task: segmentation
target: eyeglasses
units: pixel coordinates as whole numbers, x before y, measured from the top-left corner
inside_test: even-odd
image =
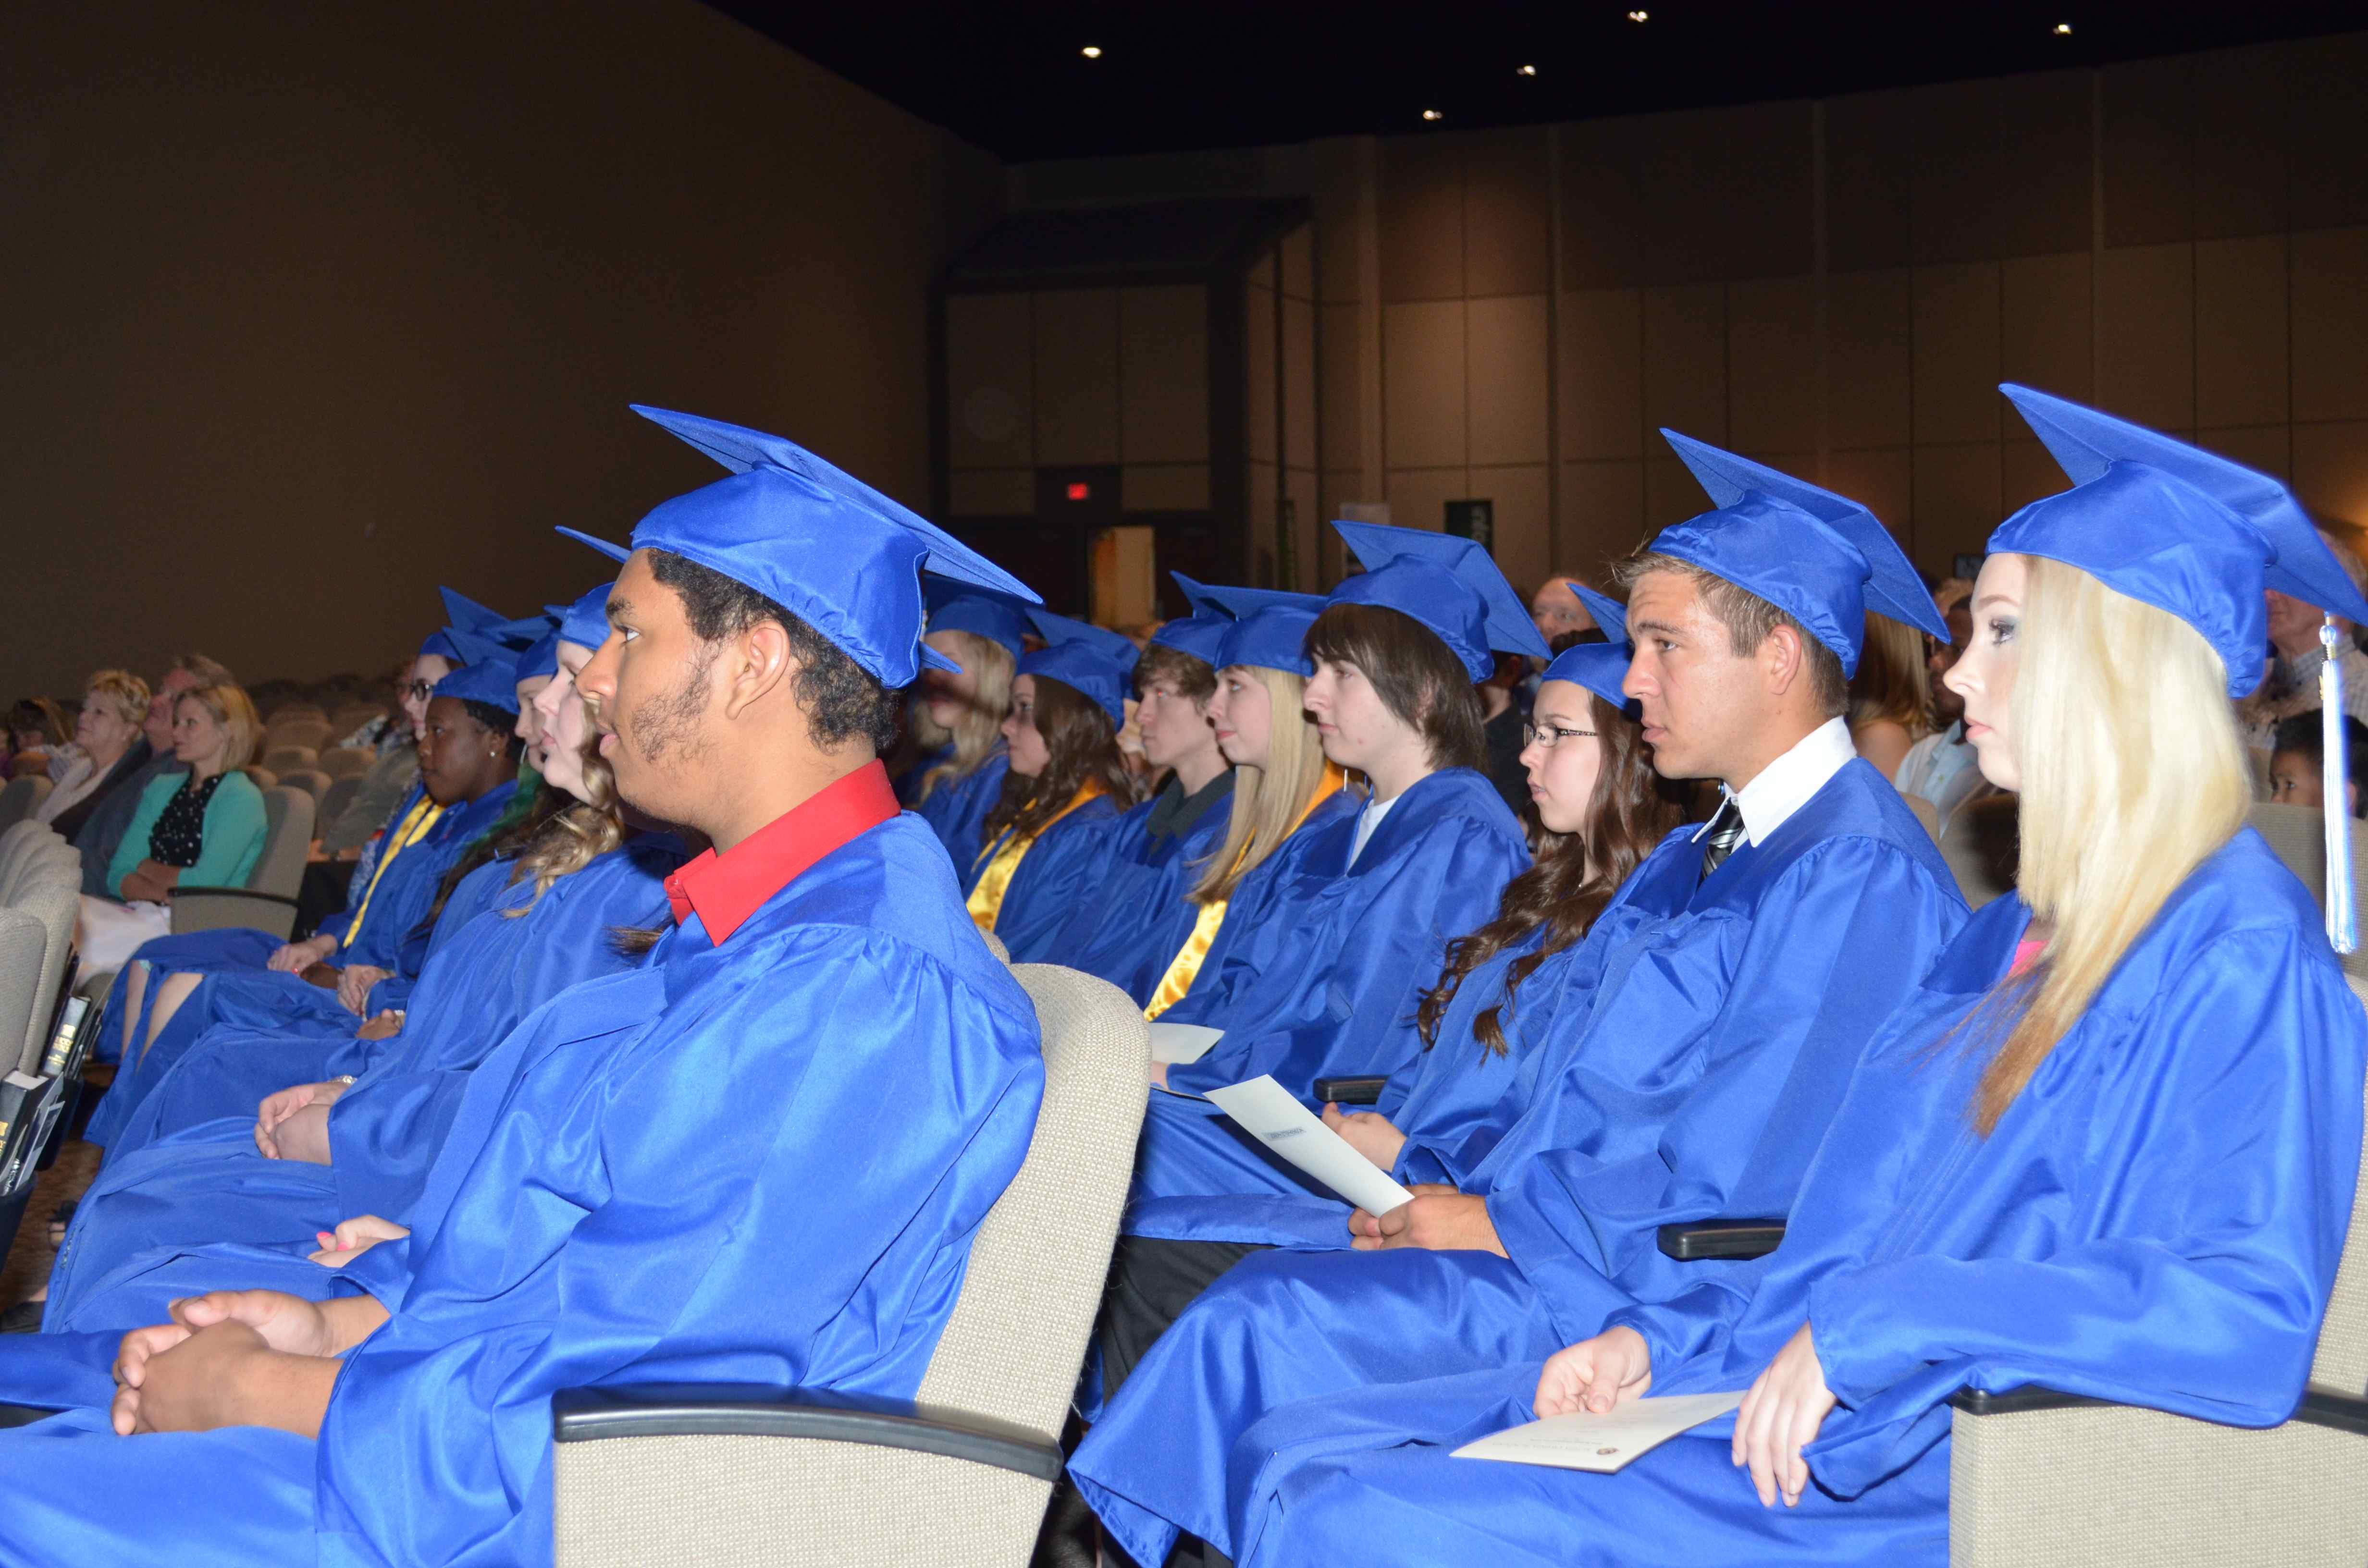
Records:
[[[1568,729],[1550,724],[1525,722],[1523,726],[1524,744],[1550,751],[1566,738],[1598,736],[1599,731]]]
[[[400,697],[426,700],[432,693],[432,684],[422,680],[414,679],[400,684],[397,688]]]

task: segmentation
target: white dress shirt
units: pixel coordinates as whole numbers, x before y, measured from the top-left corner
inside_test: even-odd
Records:
[[[1984,787],[1976,749],[1965,741],[1963,721],[1915,743],[1902,761],[1894,781],[1901,794],[1918,796],[1934,805],[1941,827],[1944,828],[1956,809]]]
[[[1838,716],[1826,722],[1762,769],[1739,792],[1722,784],[1722,792],[1739,808],[1748,841],[1756,847],[1819,791],[1832,777],[1857,756],[1845,719]],[[1711,825],[1705,822],[1694,836],[1698,841]]]
[[[1352,849],[1348,865],[1352,869],[1371,838],[1399,797],[1394,797],[1388,801],[1369,801],[1360,812],[1352,843]]]

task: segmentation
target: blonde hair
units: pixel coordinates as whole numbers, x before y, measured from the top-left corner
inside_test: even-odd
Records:
[[[2178,887],[2244,824],[2251,801],[2250,779],[2220,659],[2198,631],[2172,614],[2118,593],[2075,566],[2029,557],[2019,665],[2009,711],[2022,771],[2019,888],[2034,918],[2054,929],[2042,962],[1993,992],[1990,1002],[2014,1010],[2013,1026],[1976,1088],[1972,1119],[1987,1136]]]
[[[975,687],[950,733],[928,719],[924,703],[912,703],[913,722],[919,740],[932,747],[951,742],[955,750],[951,758],[931,768],[923,778],[915,804],[927,801],[939,787],[970,777],[988,758],[1000,738],[1000,727],[1010,708],[1016,660],[1006,647],[976,633],[951,629],[939,633],[954,642],[953,660],[975,678]]]
[[[175,702],[197,700],[226,732],[227,742],[222,768],[226,773],[252,764],[262,733],[261,722],[250,699],[241,687],[226,683],[213,683],[192,687],[181,693]]]
[[[1923,632],[1909,624],[1871,612],[1865,615],[1865,631],[1859,665],[1850,683],[1850,705],[1848,722],[1852,731],[1873,722],[1888,721],[1904,726],[1914,739],[1930,733],[1931,696]]]
[[[144,680],[128,671],[120,669],[102,669],[89,676],[84,686],[84,701],[87,703],[96,699],[120,720],[136,728],[143,723],[151,698],[150,688]]]
[[[1269,762],[1265,767],[1237,766],[1228,827],[1224,839],[1207,861],[1189,898],[1203,904],[1225,900],[1249,872],[1275,851],[1300,820],[1326,776],[1326,763],[1315,727],[1302,716],[1305,681],[1295,674],[1257,665],[1237,665],[1266,690],[1269,705]]]
[[[545,821],[514,863],[510,884],[533,879],[534,896],[522,904],[502,911],[509,918],[524,916],[557,880],[581,869],[624,841],[625,828],[612,768],[598,748],[598,733],[587,734],[580,749],[585,800],[573,802]]]

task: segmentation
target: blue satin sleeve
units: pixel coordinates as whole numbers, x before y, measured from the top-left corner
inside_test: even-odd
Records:
[[[1020,858],[997,914],[995,930],[1015,962],[1062,962],[1058,936],[1077,909],[1090,903],[1108,869],[1113,837],[1122,821],[1115,804],[1105,796],[1087,802],[1044,830]]]
[[[1657,1253],[1656,1227],[1678,1220],[1785,1215],[1867,1041],[1918,981],[1964,919],[1964,905],[1907,852],[1878,839],[1837,837],[1799,858],[1749,918],[1730,920],[1740,951],[1693,938],[1690,917],[1664,923],[1625,953],[1618,1029],[1593,1032],[1571,1069],[1600,1088],[1600,1136],[1588,1144],[1539,1149],[1491,1174],[1487,1207],[1503,1246],[1550,1306],[1557,1325],[1571,1341],[1599,1333],[1608,1312],[1634,1300],[1667,1297],[1697,1283],[1708,1264],[1679,1264]],[[1665,1074],[1615,1070],[1609,1053],[1651,1051],[1668,1065]],[[1649,1148],[1622,1148],[1618,1125],[1630,1117],[1660,1130]]]

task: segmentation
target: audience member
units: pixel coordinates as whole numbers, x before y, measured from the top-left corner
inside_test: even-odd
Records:
[[[263,851],[266,824],[261,791],[239,770],[250,762],[261,735],[261,725],[245,692],[235,686],[201,686],[182,692],[175,701],[174,754],[185,771],[158,777],[147,784],[106,874],[110,898],[82,897],[75,940],[84,965],[94,972],[120,969],[142,945],[170,931],[169,898],[185,877],[192,886],[242,886]]]
[[[1889,780],[1893,778],[1914,743],[1931,730],[1926,633],[1891,618],[1870,613],[1858,669],[1851,678],[1849,726],[1854,749]]]
[[[63,748],[51,767],[52,789],[35,809],[33,816],[70,841],[118,789],[127,788],[152,756],[142,730],[151,695],[144,681],[126,671],[112,669],[97,672],[85,683],[72,744]]]
[[[1520,655],[1498,653],[1492,674],[1475,687],[1484,713],[1483,733],[1486,776],[1525,830],[1534,831],[1535,820],[1528,774],[1520,759],[1525,754],[1530,708],[1535,693],[1522,690],[1530,662]]]
[[[2316,810],[2325,810],[2324,748],[2324,714],[2308,712],[2285,720],[2277,726],[2270,767],[2270,801]],[[2350,816],[2361,816],[2364,784],[2368,784],[2368,726],[2347,716],[2344,720],[2347,776],[2343,787],[2344,812]]]
[[[88,814],[72,842],[82,857],[84,894],[103,899],[112,894],[106,882],[115,857],[148,786],[162,774],[184,772],[185,767],[176,756],[173,731],[176,698],[199,686],[229,687],[237,685],[226,667],[202,654],[176,654],[158,681],[152,686],[142,735],[149,749],[148,758]]]
[[[2315,607],[2272,587],[2265,591],[2271,658],[2267,678],[2237,706],[2248,745],[2263,753],[2273,745],[2276,728],[2285,718],[2320,710],[2319,679],[2326,658],[2319,633],[2325,618]],[[2356,645],[2351,621],[2339,616],[2338,662],[2343,687],[2343,702],[2347,716],[2368,722],[2368,656]],[[2357,557],[2322,532],[2317,535],[2356,583],[2359,577]]]
[[[1931,712],[1938,728],[1911,745],[1893,778],[1900,793],[1923,799],[1933,806],[1938,817],[1936,832],[1945,830],[1959,805],[1987,789],[1977,767],[1977,751],[1966,738],[1963,698],[1942,679],[1972,639],[1971,585],[1952,579],[1935,596],[1950,631],[1948,641],[1927,637],[1927,670],[1932,688]]]
[[[395,712],[363,728],[357,735],[370,734],[376,757],[347,805],[318,835],[318,850],[324,859],[351,866],[371,837],[389,825],[396,809],[416,786],[418,769],[418,743],[425,731],[427,702],[436,685],[456,666],[456,658],[424,651],[404,665],[395,681]]]
[[[907,720],[907,740],[921,755],[897,778],[898,799],[929,824],[946,848],[958,877],[966,877],[985,843],[984,821],[999,801],[1008,759],[1001,730],[1010,710],[1014,668],[1022,653],[1027,620],[1015,606],[977,593],[962,593],[933,582],[928,590],[932,610],[927,643],[939,659],[924,668]]]
[[[19,699],[7,713],[6,756],[0,756],[0,777],[45,775],[58,751],[63,746],[68,732],[62,710],[56,702],[47,697],[32,697]]]
[[[1587,585],[1582,579],[1571,574],[1558,574],[1546,579],[1531,597],[1530,614],[1542,641],[1551,645],[1555,638],[1571,632],[1600,630],[1598,623],[1577,590]]]

